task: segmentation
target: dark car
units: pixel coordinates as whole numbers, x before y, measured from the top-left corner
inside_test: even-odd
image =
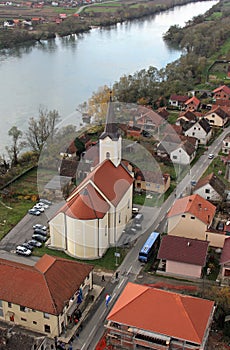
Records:
[[[37,216],[41,215],[41,212],[39,210],[32,208],[33,209],[29,209],[28,212],[29,214]]]
[[[40,248],[42,245],[42,243],[37,241],[38,240],[33,239],[32,240],[28,240],[30,241],[26,242],[34,247]]]
[[[27,242],[24,243],[20,245],[32,251],[34,247],[32,246],[34,245],[32,245]]]
[[[47,236],[47,231],[44,230],[39,228],[35,228],[34,230],[34,234],[38,234],[43,236]]]
[[[40,234],[33,234],[32,237],[32,239],[38,240],[37,241],[42,243],[46,241],[47,239],[48,238]]]

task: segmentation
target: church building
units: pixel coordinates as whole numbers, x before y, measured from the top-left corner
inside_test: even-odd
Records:
[[[92,171],[68,197],[65,204],[55,215],[50,221],[49,225],[50,227],[51,247],[61,249],[71,256],[82,259],[96,259],[102,257],[110,246],[115,246],[119,239],[125,226],[132,216],[133,176],[121,162],[122,152],[122,140],[120,135],[119,135],[114,113],[114,104],[110,101],[108,107],[105,128],[99,139],[99,164]]]

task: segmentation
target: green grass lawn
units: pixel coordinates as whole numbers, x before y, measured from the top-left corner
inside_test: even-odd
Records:
[[[119,247],[116,248],[114,247],[109,248],[106,253],[103,257],[99,259],[89,260],[82,260],[70,257],[70,256],[61,251],[50,249],[44,246],[44,245],[40,248],[35,248],[33,252],[33,255],[42,257],[45,253],[50,255],[59,257],[69,259],[94,265],[95,267],[96,268],[106,270],[113,271],[117,269],[116,261],[115,252],[120,253],[120,257],[116,259],[119,266],[120,265],[125,257],[128,251],[128,249],[126,249]]]

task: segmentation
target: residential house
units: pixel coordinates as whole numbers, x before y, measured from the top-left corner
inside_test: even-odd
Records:
[[[19,325],[29,330],[39,332],[53,338],[61,335],[64,330],[71,324],[71,317],[73,317],[79,308],[83,307],[85,298],[93,287],[92,273],[93,269],[92,265],[80,263],[72,260],[55,257],[46,254],[38,260],[34,266],[30,266],[24,264],[3,259],[0,259],[0,277],[1,281],[0,292],[0,320],[10,323],[12,326]]]
[[[193,111],[197,111],[199,108],[200,104],[200,100],[195,96],[192,97],[185,102],[185,108],[188,110]]]
[[[226,126],[229,120],[230,116],[230,114],[223,109],[223,108],[218,106],[214,106],[208,113],[206,113],[204,117],[207,119],[211,127],[222,127]]]
[[[159,134],[161,125],[162,126],[166,124],[165,120],[157,113],[151,109],[149,109],[145,107],[139,106],[135,117],[134,126],[140,127],[138,128],[143,131],[144,130],[146,131],[150,130],[154,131]]]
[[[220,262],[220,268],[221,266],[220,273],[221,283],[224,285],[230,285],[230,237],[229,237],[225,239],[225,240],[223,248],[221,255]]]
[[[219,99],[224,100],[229,100],[230,98],[230,88],[228,86],[224,85],[221,86],[213,90],[213,99],[215,100]]]
[[[222,149],[222,153],[227,154],[228,156],[230,149],[230,135],[229,135],[223,140]]]
[[[186,136],[195,137],[198,141],[199,144],[206,145],[210,139],[212,135],[212,130],[208,121],[204,118],[203,118],[198,121],[190,126],[185,132],[185,134]]]
[[[122,141],[115,123],[109,121],[114,119],[114,111],[112,102],[110,102],[107,113],[105,130],[100,137],[99,142],[99,164],[95,167],[69,196],[64,205],[54,216],[49,222],[51,242],[51,246],[65,251],[68,254],[75,257],[85,259],[93,259],[102,257],[109,247],[116,244],[120,237],[125,226],[132,217],[133,176],[121,162]]]
[[[168,157],[174,163],[185,165],[190,164],[195,157],[198,143],[196,139],[192,137],[185,137],[180,135],[174,134],[167,134],[157,146],[157,154],[159,157],[166,158]]]
[[[193,193],[193,194],[197,194],[204,198],[205,199],[214,202],[222,202],[225,196],[225,193],[226,187],[223,181],[217,176],[213,173],[210,173],[210,174],[204,177],[199,180],[194,188]]]
[[[211,234],[207,234],[207,230],[211,225],[215,215],[216,207],[198,194],[193,195],[184,197],[176,200],[169,211],[167,216],[168,222],[168,234],[171,235],[202,240],[206,240],[210,241],[210,245],[213,245],[214,239]],[[224,236],[216,234],[216,239],[219,241],[216,244],[223,246],[224,241],[225,237],[221,237]]]
[[[194,112],[189,110],[183,112],[182,111],[176,121],[176,125],[180,125],[183,129],[183,130],[187,130],[189,126],[190,126],[196,123],[198,119],[198,118]]]
[[[169,275],[177,276],[181,276],[185,278],[202,278],[203,269],[206,264],[209,242],[201,240],[194,239],[176,236],[167,235],[162,237],[162,238],[157,258],[165,261],[165,270],[164,274]]]
[[[50,200],[53,201],[57,200],[61,200],[65,198],[71,190],[73,185],[73,180],[72,176],[66,176],[54,175],[48,182],[41,191],[41,196],[45,197]]]
[[[140,191],[152,192],[162,194],[166,192],[169,188],[170,186],[170,175],[168,174],[161,174],[160,172],[152,171],[143,171],[138,170],[140,171],[136,171],[134,176],[135,178],[134,185],[135,189]]]
[[[116,349],[134,349],[138,348],[166,350],[172,349],[195,350],[205,350],[211,325],[215,309],[214,301],[194,297],[132,283],[129,282],[126,286],[119,298],[107,317],[106,330],[107,344],[116,347]]]
[[[157,109],[157,113],[164,119],[167,120],[169,116],[169,112],[167,111],[166,107],[161,107]]]
[[[181,109],[185,107],[185,102],[190,98],[186,95],[182,95],[172,94],[170,97],[169,101],[169,105],[172,106],[177,107]]]

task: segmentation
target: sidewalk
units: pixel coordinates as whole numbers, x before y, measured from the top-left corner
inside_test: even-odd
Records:
[[[101,286],[94,283],[93,288],[89,293],[90,296],[92,296],[92,302],[90,302],[82,313],[82,316],[78,323],[71,328],[72,329],[67,329],[64,335],[60,336],[57,340],[66,344],[68,344],[71,340],[71,339],[75,337],[78,332],[79,331],[80,331],[82,326],[81,325],[88,314],[89,311],[92,307],[101,293],[104,288],[104,287]]]

